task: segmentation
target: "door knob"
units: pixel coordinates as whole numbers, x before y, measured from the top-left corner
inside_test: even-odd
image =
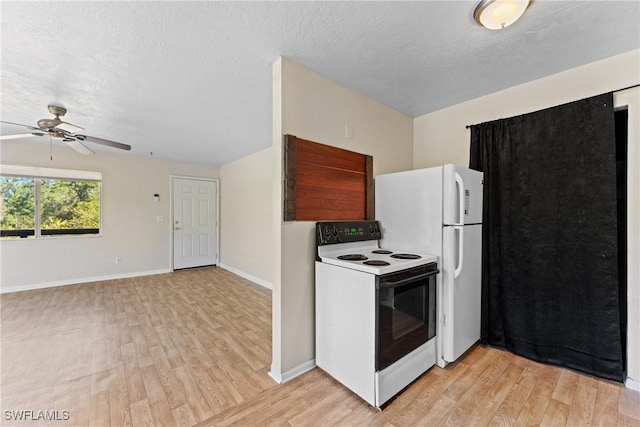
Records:
[[[176,231],[180,230],[180,227],[176,226],[174,228],[175,232]]]

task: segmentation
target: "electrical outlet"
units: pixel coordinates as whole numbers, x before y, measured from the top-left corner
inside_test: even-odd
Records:
[[[120,257],[116,257],[115,259],[115,263],[118,264],[122,263],[122,258]]]

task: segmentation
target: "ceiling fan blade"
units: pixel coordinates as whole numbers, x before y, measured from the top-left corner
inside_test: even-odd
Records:
[[[6,122],[4,120],[0,120],[0,124],[1,123],[8,125],[18,126],[32,130],[38,131],[38,133],[39,133],[43,130],[39,128],[34,126],[24,125],[22,123]]]
[[[73,134],[77,133],[84,130],[84,128],[71,124],[67,122],[60,122],[62,123],[56,125],[55,128]]]
[[[86,141],[99,144],[129,151],[131,150],[131,146],[126,144],[121,143],[100,138],[90,136],[82,135],[75,135],[73,136],[81,141]]]
[[[40,132],[36,133],[35,132],[33,133],[20,134],[6,135],[2,135],[0,136],[0,140],[7,140],[23,138],[35,136],[44,136],[44,133]]]
[[[62,141],[63,142],[76,151],[81,154],[87,155],[92,154],[94,154],[94,152],[79,141],[75,139],[71,138],[63,138]]]
[[[40,131],[41,130],[40,128],[22,124],[12,122],[4,121],[0,121],[0,123],[24,127],[30,130]]]

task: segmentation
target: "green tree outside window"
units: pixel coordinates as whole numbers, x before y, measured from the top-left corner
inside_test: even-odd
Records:
[[[20,177],[0,176],[0,191],[2,195],[0,202],[0,228],[9,238],[16,237],[16,233],[8,233],[4,230],[26,230],[35,231],[36,225],[36,194],[40,196],[40,233],[31,233],[29,237],[39,234],[46,235],[57,234],[95,234],[100,226],[100,182],[90,181]]]

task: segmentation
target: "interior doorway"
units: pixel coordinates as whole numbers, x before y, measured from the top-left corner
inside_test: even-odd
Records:
[[[172,177],[172,214],[173,270],[197,267],[217,265],[219,261],[218,250],[219,243],[218,234],[218,181],[213,179],[181,177]]]
[[[624,202],[626,206],[626,219],[622,219],[626,230],[626,239],[622,234],[624,229],[620,230],[618,241],[625,242],[621,245],[626,252],[626,264],[619,267],[625,277],[620,276],[620,295],[625,294],[626,287],[626,304],[619,304],[626,312],[626,319],[621,319],[621,323],[626,329],[625,367],[627,375],[626,384],[631,389],[640,390],[640,265],[637,261],[640,257],[640,242],[637,237],[640,233],[640,190],[640,143],[640,88],[636,86],[614,93],[614,107],[616,123],[616,143],[617,159],[626,158],[626,161],[617,164],[618,188],[626,187],[626,195]],[[618,203],[618,214],[623,216],[624,206]],[[626,173],[620,173],[626,168]]]
[[[628,142],[628,109],[620,109],[615,112],[616,162],[616,185],[617,207],[618,231],[618,266],[620,321],[622,352],[625,373],[627,369],[627,317],[628,319],[627,300],[628,289],[627,282],[627,210],[627,164]]]

